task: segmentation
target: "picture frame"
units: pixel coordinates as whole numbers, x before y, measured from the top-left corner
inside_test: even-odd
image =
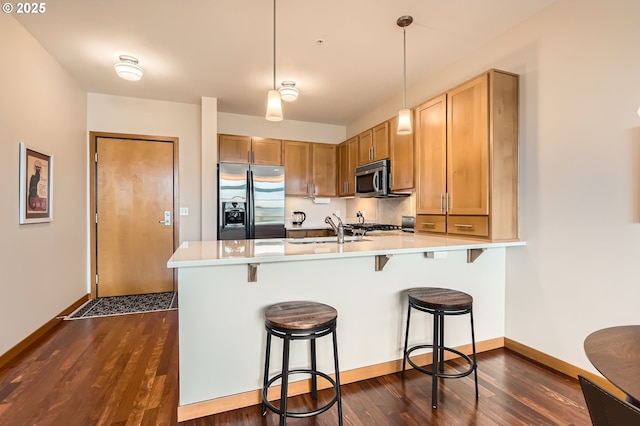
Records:
[[[19,223],[24,224],[49,222],[53,221],[53,155],[48,154],[41,151],[37,151],[28,147],[22,142],[20,142],[20,168],[19,166],[20,218]]]

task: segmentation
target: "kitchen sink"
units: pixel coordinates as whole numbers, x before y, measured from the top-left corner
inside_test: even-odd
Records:
[[[337,244],[337,237],[315,237],[313,238],[295,238],[285,239],[284,241],[290,244],[321,244],[330,243]],[[345,243],[365,241],[372,241],[361,237],[351,236],[345,236],[344,241]]]

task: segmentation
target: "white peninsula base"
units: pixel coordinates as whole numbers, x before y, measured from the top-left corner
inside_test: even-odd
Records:
[[[179,292],[180,403],[177,419],[181,421],[260,403],[266,336],[263,311],[267,305],[289,300],[309,300],[329,304],[338,310],[338,348],[342,384],[399,371],[401,364],[407,305],[405,290],[413,287],[426,286],[445,287],[464,291],[474,296],[474,318],[478,352],[504,346],[505,263],[506,247],[525,243],[453,245],[407,250],[395,250],[382,270],[375,271],[376,256],[385,251],[376,241],[376,248],[365,242],[350,243],[340,250],[361,250],[359,254],[324,256],[292,255],[285,259],[261,259],[253,253],[239,262],[237,256],[224,256],[225,242],[195,242],[179,249],[169,262],[169,266],[178,268]],[[447,317],[446,345],[470,352],[469,318]],[[422,324],[418,319],[412,324],[410,344],[431,340],[431,317],[420,313],[426,318]],[[318,344],[318,364],[322,371],[333,372],[330,339],[319,339]],[[305,341],[292,344],[291,367],[307,366],[308,345]],[[273,369],[279,369],[281,346],[277,338],[272,344]],[[487,248],[473,263],[468,263],[467,250],[471,247]],[[248,282],[247,263],[259,263],[256,282]],[[300,393],[307,391],[306,380],[291,388]],[[210,248],[214,245],[215,256],[204,255]],[[201,259],[192,258],[194,251],[203,254]]]

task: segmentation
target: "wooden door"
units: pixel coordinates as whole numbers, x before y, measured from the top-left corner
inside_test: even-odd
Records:
[[[398,117],[397,115],[389,121],[389,155],[391,166],[391,189],[395,191],[413,189],[414,187],[414,145],[415,123],[413,124],[414,130],[411,134],[401,135],[397,135],[397,125]]]
[[[247,136],[224,135],[222,133],[218,138],[218,158],[219,162],[249,163],[250,161],[251,138]]]
[[[257,138],[252,138],[251,140],[252,164],[267,165],[282,165],[282,140],[277,139]]]
[[[306,142],[290,141],[284,141],[284,156],[285,178],[285,195],[299,195],[304,196],[309,195],[309,189],[311,174],[311,162],[310,143]]]
[[[446,211],[446,194],[447,190],[446,183],[447,174],[446,165],[447,146],[446,105],[447,98],[444,94],[417,107],[415,112],[416,164],[417,173],[416,182],[417,193],[416,208],[418,214],[437,214],[444,215]]]
[[[153,140],[122,137],[95,137],[95,185],[94,194],[96,219],[95,238],[95,253],[96,293],[97,297],[174,291],[174,272],[165,265],[174,250],[177,233],[175,218],[177,178],[177,140]]]
[[[312,143],[312,161],[313,187],[312,196],[334,197],[338,194],[336,190],[337,184],[336,145],[321,143]]]
[[[389,158],[389,125],[388,121],[386,121],[374,127],[372,131],[372,156],[373,154],[372,160],[379,160]]]
[[[488,188],[489,153],[488,88],[488,74],[484,74],[467,82],[448,92],[447,119],[447,132],[448,144],[447,159],[449,203],[449,215],[489,215]]]

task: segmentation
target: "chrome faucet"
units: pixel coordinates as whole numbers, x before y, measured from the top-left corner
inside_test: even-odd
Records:
[[[331,217],[332,216],[327,216],[325,219],[325,223],[329,224],[337,235],[337,243],[339,244],[343,244],[344,242],[344,226],[342,221],[337,215],[333,214],[338,221],[338,225],[337,226]]]

